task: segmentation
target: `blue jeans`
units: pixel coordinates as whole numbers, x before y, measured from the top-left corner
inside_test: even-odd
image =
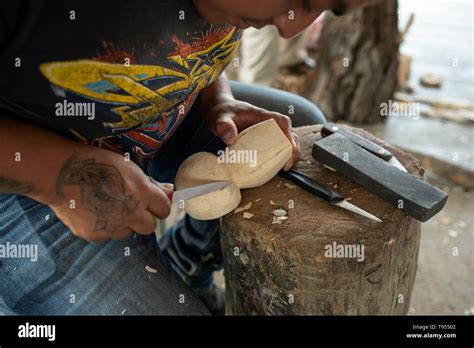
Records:
[[[49,207],[24,196],[0,194],[0,246],[16,245],[37,246],[37,258],[0,257],[0,313],[7,314],[42,315],[73,315],[77,314],[100,315],[207,315],[208,311],[192,290],[205,291],[211,284],[213,271],[222,267],[217,220],[209,221],[198,221],[186,216],[165,232],[158,249],[155,238],[136,235],[122,241],[109,241],[103,244],[92,244],[75,237]],[[147,171],[156,179],[163,182],[173,182],[177,167],[192,153],[203,151],[216,152],[225,145],[210,133],[196,109],[192,109],[172,138],[160,149]],[[299,126],[324,122],[324,117],[314,105],[304,99],[291,94],[270,89],[232,83],[233,92],[237,99],[248,101],[260,107],[287,114],[289,105],[293,105],[297,117],[293,117],[293,126]],[[145,266],[155,269],[156,273],[149,272]]]

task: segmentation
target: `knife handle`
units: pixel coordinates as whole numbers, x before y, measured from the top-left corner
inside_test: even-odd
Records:
[[[371,141],[344,128],[338,126],[332,123],[328,123],[323,126],[321,133],[324,138],[325,137],[337,133],[342,135],[354,143],[375,155],[388,162],[393,156],[389,151]]]
[[[300,172],[296,170],[292,169],[286,172],[284,171],[279,171],[279,176],[288,180],[294,183],[300,187],[333,204],[337,203],[344,200],[344,198],[335,192],[324,186]]]

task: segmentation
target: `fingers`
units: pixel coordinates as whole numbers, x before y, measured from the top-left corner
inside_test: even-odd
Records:
[[[229,146],[235,143],[238,134],[238,130],[236,125],[233,119],[232,114],[224,114],[217,118],[214,126],[215,128],[210,130],[215,132],[213,133],[219,137],[223,140],[225,144]]]
[[[170,183],[160,183],[161,188],[169,198],[169,194],[173,193],[174,187],[174,185]]]
[[[148,191],[149,196],[147,200],[148,202],[148,209],[152,214],[161,219],[165,219],[170,213],[171,208],[171,204],[170,200],[167,196],[167,193],[163,190],[168,190],[169,193],[169,188],[162,188],[161,185],[152,184],[148,186],[149,192]]]
[[[290,142],[292,146],[292,155],[288,162],[287,162],[283,168],[284,172],[290,170],[296,163],[300,157],[300,151],[301,149],[299,136],[293,132],[292,127],[291,119],[289,117],[282,115],[278,116],[280,117],[274,118]]]
[[[295,145],[294,147],[293,145],[293,150],[292,155],[288,162],[287,162],[283,168],[284,171],[287,171],[291,169],[296,163],[299,160],[300,156],[300,151],[301,149],[299,137],[296,133],[291,132],[291,136]]]
[[[292,146],[292,155],[290,159],[283,168],[284,172],[292,168],[299,159],[300,155],[300,146],[299,137],[292,130],[292,123],[290,117],[274,112],[270,112],[263,109],[254,108],[251,112],[244,112],[246,111],[239,112],[233,121],[239,130],[244,129],[256,123],[264,121],[273,118],[290,142]]]
[[[264,109],[258,108],[245,102],[249,107],[239,110],[233,120],[238,130],[241,131],[253,125],[267,120],[273,118],[279,125],[281,129],[282,127],[277,119],[277,118],[282,117],[287,117],[277,113],[268,111]]]
[[[136,212],[128,223],[128,225],[132,231],[144,235],[149,235],[155,232],[157,222],[155,216],[148,210],[141,210],[138,212]]]

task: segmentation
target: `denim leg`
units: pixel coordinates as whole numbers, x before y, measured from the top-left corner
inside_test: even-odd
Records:
[[[223,267],[223,261],[220,246],[218,220],[198,221],[185,214],[185,217],[167,230],[160,239],[159,244],[163,254],[170,262],[173,268],[190,287],[197,292],[204,292],[212,285],[212,272]],[[148,169],[149,174],[158,181],[174,183],[176,171],[185,159],[196,152],[205,151],[213,153],[225,148],[225,144],[211,133],[196,108],[192,108],[173,136],[169,139],[155,156]],[[249,102],[259,107],[278,112],[290,116],[295,127],[326,122],[324,116],[318,108],[308,100],[296,95],[275,89],[248,85],[235,82],[231,82],[231,87],[236,99]]]
[[[152,244],[144,237],[136,235],[121,241],[111,241],[101,244],[89,243],[74,236],[49,207],[23,196],[0,194],[0,245],[9,249],[21,246],[31,246],[29,250],[36,250],[36,256],[30,257],[16,257],[12,254],[0,254],[0,313],[10,315],[18,314],[25,315],[203,315],[209,314],[204,305],[181,279],[172,270],[163,258],[157,257],[156,242]],[[157,271],[153,273],[146,270],[146,265]]]
[[[234,81],[230,81],[232,91],[236,99],[245,101],[249,103],[270,111],[274,111],[289,116],[292,120],[293,127],[298,127],[316,124],[322,124],[326,123],[325,116],[317,106],[306,98],[278,89],[253,85],[244,84]]]
[[[212,284],[212,275],[214,271],[222,268],[223,264],[218,229],[218,220],[199,221],[186,214],[181,220],[166,230],[158,242],[164,257],[168,259],[173,268],[180,276],[197,293],[205,292]],[[211,133],[196,108],[192,108],[180,126],[173,135],[163,146],[151,162],[148,169],[149,175],[160,182],[174,183],[176,172],[183,161],[196,152],[204,151],[215,153],[219,150],[225,148],[225,144]]]

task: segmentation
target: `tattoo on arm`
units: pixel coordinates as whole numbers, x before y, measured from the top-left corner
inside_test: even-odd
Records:
[[[14,179],[11,179],[0,176],[0,192],[5,193],[17,194],[21,195],[25,195],[34,191],[34,187],[33,184],[29,183],[22,183]]]
[[[79,155],[75,153],[65,163],[60,172],[56,185],[56,192],[60,197],[64,197],[63,188],[68,185],[80,186],[81,197],[81,201],[84,207],[95,214],[97,217],[95,228],[95,232],[103,231],[112,232],[117,229],[122,228],[125,217],[132,213],[138,208],[139,202],[134,199],[132,195],[126,195],[124,181],[120,173],[114,166],[96,163],[95,159],[82,159]]]

